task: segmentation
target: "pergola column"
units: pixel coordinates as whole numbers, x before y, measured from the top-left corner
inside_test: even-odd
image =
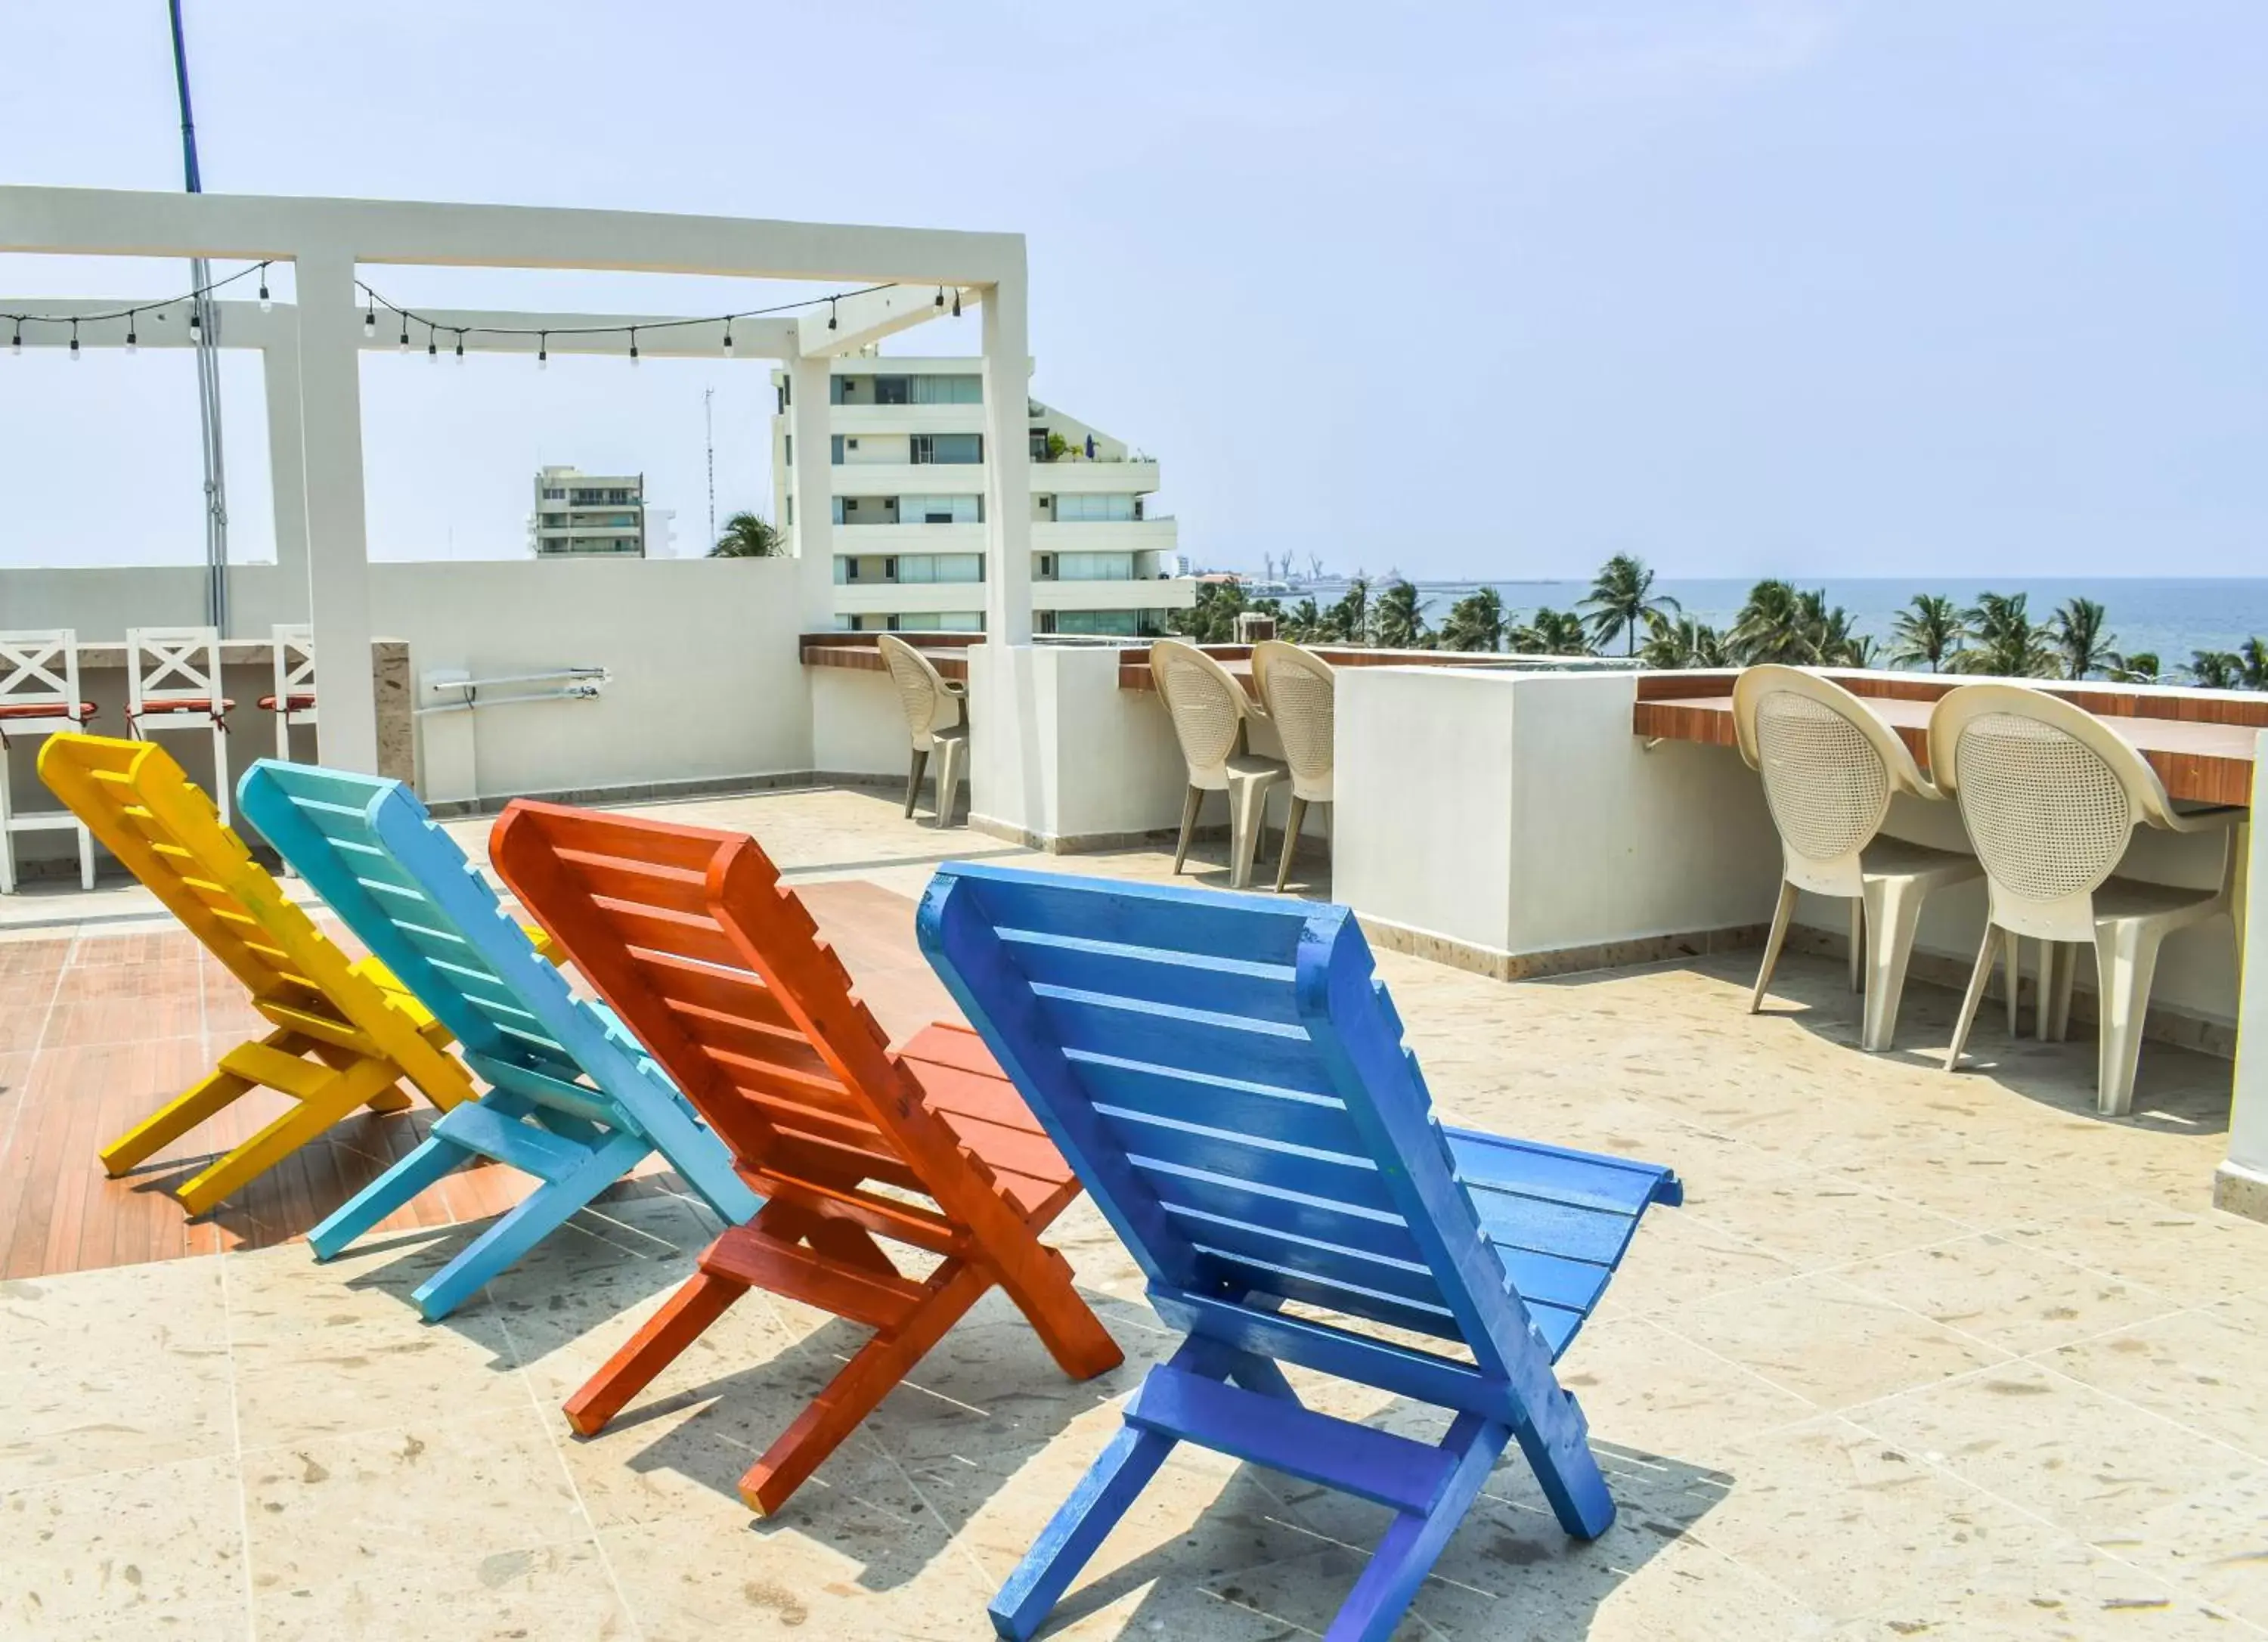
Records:
[[[298,254],[298,372],[309,601],[318,670],[318,747],[324,764],[357,772],[378,774],[378,742],[372,662],[372,625],[360,415],[360,320],[356,302],[354,259],[342,249]],[[279,518],[279,561],[284,526]]]
[[[987,638],[995,644],[1029,644],[1032,635],[1032,578],[1028,393],[1029,364],[1026,280],[1019,246],[1016,270],[984,290],[982,297],[987,522],[985,613]]]
[[[791,428],[793,443],[794,539],[800,561],[798,585],[801,631],[827,631],[834,626],[834,569],[830,420],[830,359],[822,356],[800,356],[790,361]]]
[[[299,357],[294,310],[291,323],[276,327],[260,343],[265,394],[269,473],[276,568],[280,584],[293,594],[304,594],[308,577],[306,486],[300,403]],[[293,597],[279,615],[286,620],[301,618],[306,610],[305,597]],[[239,637],[261,637],[265,634],[244,630]]]

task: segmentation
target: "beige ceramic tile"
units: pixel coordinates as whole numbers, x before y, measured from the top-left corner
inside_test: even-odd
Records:
[[[263,1589],[257,1602],[254,1636],[261,1642],[629,1642],[645,1634],[625,1605],[606,1558],[594,1544],[539,1543],[474,1555],[426,1554],[404,1565],[372,1567],[329,1582]]]
[[[2158,1320],[2065,1347],[2047,1359],[2057,1370],[2190,1428],[2249,1451],[2268,1464],[2268,1358],[2261,1344],[2268,1334],[2268,1300],[2240,1297],[2209,1307]]]
[[[2156,1288],[2191,1305],[2204,1305],[2262,1288],[2262,1275],[2268,1272],[2268,1226],[2218,1211],[2191,1213],[2136,1199],[2058,1220],[2042,1229],[2039,1246],[2100,1270]]]
[[[1664,1311],[1653,1319],[1675,1335],[1729,1359],[1822,1410],[1844,1408],[1970,1371],[2004,1359],[1999,1348],[1972,1339],[1831,1276],[1815,1275],[1749,1289]]]
[[[0,1633],[13,1638],[77,1639],[130,1620],[146,1627],[166,1614],[235,1606],[239,1627],[246,1587],[243,1542],[235,1465],[230,1458],[210,1458],[80,1477],[72,1481],[0,1493]]]

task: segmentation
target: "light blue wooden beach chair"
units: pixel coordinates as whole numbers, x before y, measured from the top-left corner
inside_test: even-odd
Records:
[[[326,1260],[458,1166],[483,1156],[535,1175],[541,1183],[413,1293],[428,1320],[445,1316],[657,1148],[725,1221],[738,1225],[762,1205],[734,1172],[728,1152],[605,1006],[576,998],[457,845],[401,782],[262,759],[246,772],[238,793],[239,810],[380,961],[457,1038],[466,1063],[492,1087],[444,1116],[418,1146],[312,1231],[309,1241],[318,1258]]]
[[[1124,1425],[1057,1514],[990,1608],[1001,1636],[1028,1638],[1178,1441],[1189,1441],[1387,1506],[1396,1514],[1327,1636],[1334,1642],[1381,1642],[1393,1630],[1508,1442],[1518,1442],[1565,1530],[1588,1539],[1609,1527],[1615,1511],[1575,1399],[1557,1383],[1552,1366],[1602,1295],[1647,1204],[1682,1199],[1670,1169],[1440,1126],[1354,916],[1345,908],[952,863],[935,874],[919,911],[919,938],[931,961],[1144,1270],[1158,1314],[1189,1336],[1169,1362],[1152,1368],[1125,1409]],[[1327,1416],[1301,1406],[1278,1362],[1346,1378],[1447,1410],[1454,1417],[1438,1447]],[[1280,1308],[1286,1300],[1462,1345],[1470,1362]]]

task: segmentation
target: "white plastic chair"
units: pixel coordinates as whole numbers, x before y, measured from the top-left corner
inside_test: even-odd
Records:
[[[1760,1010],[1800,890],[1851,901],[1851,981],[1865,995],[1861,1044],[1869,1052],[1889,1049],[1917,928],[1926,898],[1938,887],[1977,877],[1984,869],[1977,858],[1878,835],[1896,792],[1931,799],[1940,797],[1891,728],[1852,693],[1811,672],[1767,664],[1743,670],[1733,692],[1736,733],[1742,757],[1758,771],[1784,851],[1784,875],[1749,1012]]]
[[[76,633],[71,630],[0,631],[0,893],[14,893],[18,886],[13,842],[16,833],[73,828],[77,832],[82,887],[92,889],[94,882],[93,843],[90,832],[69,809],[41,810],[18,815],[13,808],[8,765],[11,740],[21,734],[41,738],[58,732],[84,732],[94,713],[94,705],[81,697]]]
[[[946,680],[918,649],[887,633],[878,635],[877,644],[897,690],[911,743],[911,760],[903,814],[913,816],[919,786],[932,749],[939,755],[935,826],[949,827],[954,811],[956,790],[966,759],[968,734],[965,687]]]
[[[1314,652],[1286,642],[1271,639],[1255,644],[1251,662],[1262,698],[1286,755],[1292,794],[1276,887],[1279,893],[1285,889],[1305,815],[1310,804],[1332,805],[1334,799],[1335,669]]]
[[[309,624],[275,624],[272,629],[273,692],[258,699],[257,706],[274,714],[278,759],[289,762],[292,757],[290,730],[296,726],[314,725],[317,721],[313,630]]]
[[[1188,769],[1189,780],[1174,867],[1175,875],[1182,872],[1206,792],[1226,792],[1231,812],[1231,886],[1241,890],[1248,886],[1260,833],[1263,828],[1267,790],[1290,775],[1285,763],[1250,754],[1246,748],[1246,724],[1254,704],[1241,684],[1216,660],[1196,647],[1178,640],[1159,639],[1150,644],[1150,663],[1159,695],[1167,708]]]
[[[2237,910],[2233,892],[2240,861],[2235,829],[2248,816],[2241,807],[2177,813],[2147,761],[2102,721],[2068,701],[2018,685],[1977,684],[1949,691],[1933,710],[1929,731],[1933,772],[1940,787],[1953,794],[1988,876],[1991,918],[1945,1066],[1954,1071],[1995,957],[1993,930],[2042,941],[2037,1030],[2042,1040],[2066,1035],[2077,950],[2058,953],[2058,945],[2093,947],[2099,968],[2098,1111],[2124,1116],[2131,1107],[2147,1002],[2160,947],[2168,934]],[[2227,834],[2220,886],[2212,891],[2182,888],[2114,877],[2137,823],[2184,834],[2220,829]]]
[[[223,826],[232,825],[232,793],[228,774],[226,713],[235,703],[223,696],[218,629],[209,627],[129,628],[127,637],[129,699],[127,719],[131,738],[144,740],[160,732],[184,731],[210,735],[214,764],[212,793]]]

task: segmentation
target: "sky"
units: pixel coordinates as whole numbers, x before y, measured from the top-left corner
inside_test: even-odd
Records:
[[[1557,0],[1510,4],[1148,4],[1137,11],[1073,5],[401,1],[375,10],[284,0],[187,0],[191,72],[208,189],[620,208],[1022,232],[1030,248],[1035,394],[1158,456],[1184,552],[1205,565],[1259,568],[1263,555],[1433,578],[1572,577],[1629,550],[1668,576],[2268,575],[2268,7],[2246,0]],[[539,463],[644,473],[688,553],[706,535],[703,388],[714,387],[717,511],[771,511],[762,365],[492,359],[436,365],[366,357],[364,424],[372,553],[389,559],[517,556]],[[0,355],[0,565],[198,562],[202,552],[193,366],[184,352]],[[161,190],[181,185],[169,43],[158,0],[11,0],[0,114],[0,181]],[[649,276],[401,269],[372,278],[401,303],[712,313],[778,298],[777,288]],[[272,555],[257,366],[232,357],[225,380],[235,558]],[[0,308],[22,297],[171,296],[188,286],[182,265],[0,256]],[[975,351],[975,314],[896,341],[897,351]]]

